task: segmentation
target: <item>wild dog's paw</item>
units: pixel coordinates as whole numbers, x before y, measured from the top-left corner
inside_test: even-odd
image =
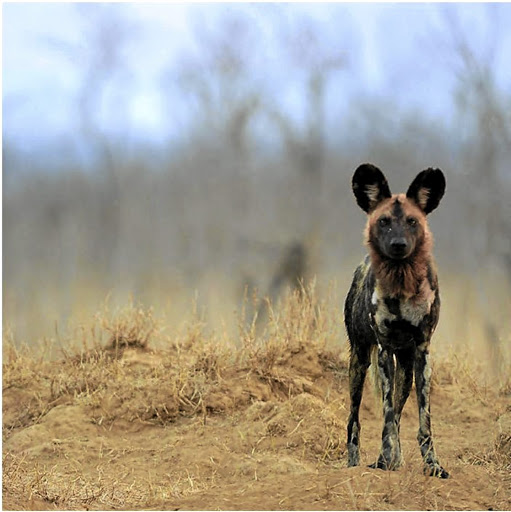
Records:
[[[450,474],[443,468],[437,463],[432,463],[434,464],[426,465],[424,468],[424,474],[427,476],[431,476],[439,478],[444,479],[450,478]]]
[[[348,467],[354,467],[359,465],[359,452],[358,447],[357,447],[350,443],[349,445],[348,443]]]
[[[388,461],[388,460],[380,455],[379,459],[374,463],[369,465],[368,467],[374,469],[379,469],[393,471],[397,470],[399,468],[400,464],[393,461],[389,462]]]

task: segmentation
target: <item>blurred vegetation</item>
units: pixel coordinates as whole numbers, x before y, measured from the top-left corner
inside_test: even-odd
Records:
[[[476,339],[488,340],[493,363],[498,366],[503,345],[510,341],[511,279],[511,178],[509,171],[511,140],[511,94],[498,88],[493,56],[500,50],[497,31],[483,52],[476,52],[454,9],[441,11],[442,27],[436,29],[440,66],[448,66],[456,76],[454,123],[449,124],[416,111],[402,111],[391,98],[360,98],[350,106],[344,118],[332,120],[338,106],[346,101],[342,77],[351,72],[350,61],[357,58],[357,50],[346,47],[341,33],[337,39],[323,37],[324,25],[305,17],[294,25],[277,7],[267,6],[272,38],[268,40],[268,28],[254,22],[247,11],[228,9],[215,27],[197,24],[194,49],[167,68],[161,79],[169,118],[184,109],[190,114],[179,139],[169,140],[165,148],[136,140],[129,125],[122,136],[109,134],[100,115],[104,102],[116,92],[113,110],[122,126],[122,111],[130,92],[125,50],[127,43],[145,35],[122,17],[117,7],[83,5],[86,50],[56,41],[47,44],[80,67],[82,84],[75,99],[77,134],[84,143],[82,157],[70,156],[69,139],[57,142],[46,159],[31,160],[8,136],[8,122],[4,123],[3,172],[3,325],[14,332],[16,338],[30,343],[41,337],[73,336],[72,329],[96,310],[108,294],[110,302],[122,302],[129,296],[164,311],[171,329],[192,313],[191,299],[214,328],[227,322],[236,330],[234,310],[251,306],[250,316],[261,307],[260,298],[269,294],[274,302],[286,286],[316,277],[319,291],[335,280],[341,303],[354,267],[363,256],[362,233],[364,218],[351,195],[351,176],[358,163],[372,161],[387,173],[392,191],[404,190],[419,171],[430,166],[442,168],[447,176],[447,193],[438,211],[431,217],[444,300],[444,315],[440,328],[442,339],[465,350]],[[300,116],[292,116],[268,76],[264,76],[264,57],[279,58],[288,71],[285,91],[292,89],[302,107]],[[489,6],[487,23],[492,23],[493,10]]]

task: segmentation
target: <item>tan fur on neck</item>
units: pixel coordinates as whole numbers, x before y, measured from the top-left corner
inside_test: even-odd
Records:
[[[369,222],[366,228],[366,244],[368,248],[372,266],[379,288],[384,296],[391,297],[398,297],[406,299],[410,299],[415,296],[420,297],[425,289],[423,282],[427,280],[428,264],[433,265],[432,251],[433,239],[426,222],[423,223],[424,232],[424,236],[418,243],[413,254],[404,260],[392,260],[381,255],[374,249],[369,241]]]

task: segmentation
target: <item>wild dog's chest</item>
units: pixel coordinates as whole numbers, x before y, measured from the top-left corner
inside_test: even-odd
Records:
[[[392,338],[395,343],[399,345],[404,345],[411,342],[412,338],[422,338],[421,329],[424,319],[430,315],[433,304],[436,298],[436,291],[432,290],[428,282],[424,281],[421,285],[417,294],[411,297],[395,297],[385,296],[376,284],[371,297],[370,315],[373,326],[380,339]]]

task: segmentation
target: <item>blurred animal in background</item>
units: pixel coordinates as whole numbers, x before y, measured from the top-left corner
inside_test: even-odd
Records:
[[[384,420],[381,451],[377,460],[371,467],[394,471],[403,463],[399,434],[401,413],[411,390],[414,373],[419,412],[418,440],[427,475],[448,478],[449,474],[439,463],[433,445],[430,420],[430,382],[429,343],[439,317],[440,302],[436,269],[432,253],[433,243],[426,216],[437,207],[445,191],[445,177],[440,169],[427,169],[418,174],[405,194],[391,194],[386,178],[378,168],[370,164],[362,164],[355,171],[351,185],[358,204],[368,215],[365,231],[365,242],[369,253],[355,271],[353,281],[345,302],[345,321],[351,349],[349,369],[349,378],[351,406],[347,429],[348,466],[359,465],[360,437],[359,411],[367,369],[371,364],[382,395]]]
[[[307,253],[304,242],[294,242],[285,248],[285,249],[276,272],[272,279],[268,295],[273,299],[276,299],[284,284],[289,284],[292,290],[302,293],[307,266]]]
[[[268,319],[268,312],[270,305],[274,305],[284,293],[287,285],[292,293],[298,293],[301,297],[306,291],[306,279],[308,267],[308,252],[305,243],[301,241],[294,241],[287,245],[282,252],[280,260],[270,282],[268,291],[265,296],[260,300],[257,312],[256,322],[259,329]]]

